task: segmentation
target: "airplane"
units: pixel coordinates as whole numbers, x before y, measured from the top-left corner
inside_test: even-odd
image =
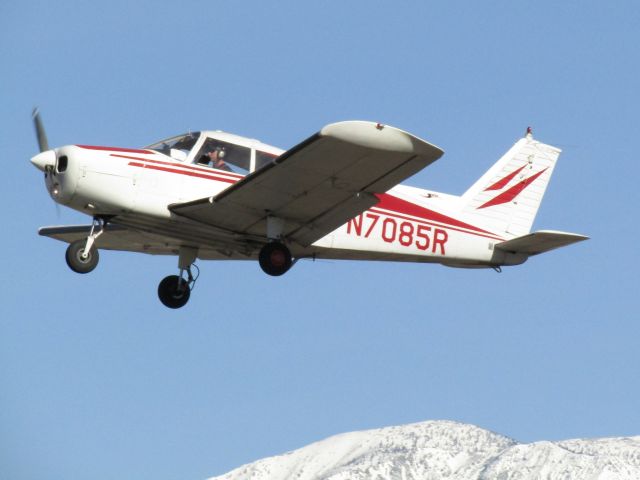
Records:
[[[68,243],[65,260],[73,272],[89,274],[99,263],[99,250],[113,250],[177,256],[178,274],[165,277],[158,286],[158,298],[167,307],[175,309],[185,306],[199,273],[195,260],[256,260],[267,275],[282,276],[300,259],[368,260],[433,263],[462,268],[492,268],[500,273],[502,267],[523,264],[529,257],[588,239],[583,235],[550,230],[530,231],[561,150],[533,139],[531,128],[460,197],[399,184],[443,156],[443,150],[403,130],[376,122],[346,121],[326,125],[320,131],[286,151],[256,140],[216,130],[184,133],[138,149],[77,144],[50,149],[38,109],[33,110],[33,118],[40,151],[30,162],[44,173],[46,188],[55,202],[93,217],[90,225],[40,227],[38,234]]]

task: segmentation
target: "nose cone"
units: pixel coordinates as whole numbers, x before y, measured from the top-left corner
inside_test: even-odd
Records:
[[[34,166],[42,171],[45,171],[46,167],[50,166],[52,169],[55,165],[56,159],[56,155],[54,150],[47,150],[40,153],[31,158],[31,162]]]

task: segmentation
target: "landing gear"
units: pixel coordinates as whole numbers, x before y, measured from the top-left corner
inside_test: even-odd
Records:
[[[76,240],[69,245],[66,251],[65,258],[70,269],[77,273],[84,274],[91,272],[97,266],[99,259],[99,254],[95,245],[91,246],[89,250],[85,252],[86,242],[85,240]]]
[[[190,247],[181,247],[179,253],[179,275],[171,275],[164,278],[160,283],[158,287],[158,296],[160,300],[166,307],[174,309],[183,307],[188,301],[192,290],[199,275],[199,269],[194,263],[197,257],[197,249]],[[191,267],[196,268],[196,277],[193,276]]]
[[[99,262],[99,255],[98,250],[95,245],[95,240],[104,232],[104,228],[106,223],[104,219],[95,217],[93,221],[90,233],[86,240],[76,240],[69,245],[66,251],[65,258],[68,266],[76,273],[85,274],[94,270]]]
[[[287,272],[292,267],[292,257],[289,249],[282,243],[275,241],[265,244],[262,248],[259,254],[259,262],[260,266],[264,272],[272,276],[280,276]]]
[[[180,308],[188,302],[191,289],[188,281],[181,277],[176,275],[171,275],[164,278],[160,283],[158,287],[158,295],[160,300],[166,307],[174,309]]]

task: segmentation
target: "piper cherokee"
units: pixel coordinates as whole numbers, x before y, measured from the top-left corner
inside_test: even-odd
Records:
[[[280,277],[300,258],[424,262],[464,268],[494,268],[523,264],[529,257],[589,238],[582,235],[546,230],[530,231],[561,150],[533,139],[531,129],[460,197],[399,184],[441,157],[443,150],[400,129],[374,122],[348,121],[331,124],[287,151],[257,141],[221,131],[188,132],[138,149],[74,144],[50,149],[37,108],[32,115],[40,150],[30,161],[44,173],[46,188],[55,202],[93,217],[92,225],[40,227],[39,234],[68,243],[65,258],[72,271],[86,275],[97,266],[101,249],[177,256],[178,274],[165,277],[158,286],[158,298],[168,308],[184,307],[197,278],[192,272],[196,260],[257,260],[264,273]]]

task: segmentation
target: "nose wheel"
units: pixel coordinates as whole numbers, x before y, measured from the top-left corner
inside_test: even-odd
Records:
[[[94,270],[99,262],[99,254],[94,241],[103,233],[107,221],[103,218],[94,217],[90,232],[87,238],[74,241],[67,248],[65,256],[66,262],[70,269],[76,273],[85,274]]]
[[[67,264],[71,270],[77,273],[84,274],[91,272],[95,269],[99,261],[99,255],[98,250],[93,244],[87,251],[86,246],[86,240],[76,240],[69,245],[66,251],[65,258]]]

